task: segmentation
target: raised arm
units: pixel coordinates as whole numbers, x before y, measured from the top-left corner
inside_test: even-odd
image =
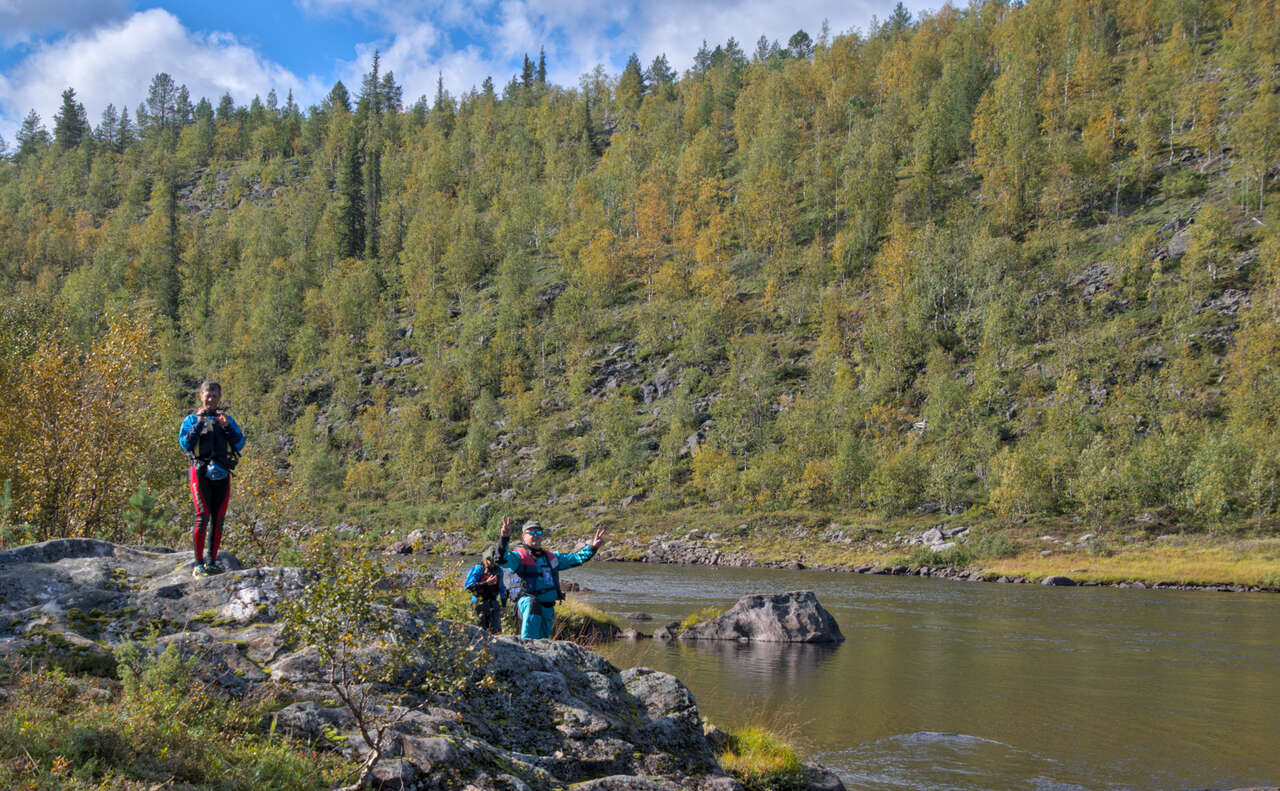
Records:
[[[593,557],[604,542],[605,528],[596,524],[595,534],[585,547],[574,553],[557,553],[560,567],[564,569],[576,567],[588,561]]]

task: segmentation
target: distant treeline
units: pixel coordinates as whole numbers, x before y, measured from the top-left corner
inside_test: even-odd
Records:
[[[651,510],[703,504],[748,511],[795,507],[823,514],[977,508],[1004,518],[1075,513],[1104,522],[1160,511],[1199,526],[1273,517],[1280,491],[1280,236],[1273,180],[1280,162],[1280,4],[1273,0],[1037,0],[948,7],[914,21],[902,8],[864,34],[797,33],[785,43],[703,45],[686,74],[634,55],[618,77],[596,68],[575,89],[549,84],[541,57],[505,85],[406,103],[395,77],[375,63],[354,94],[339,82],[321,105],[194,98],[163,73],[134,112],[109,107],[94,127],[70,87],[49,133],[33,112],[0,168],[0,478],[11,482],[0,519],[53,531],[107,531],[140,479],[174,490],[178,409],[201,376],[219,376],[263,476],[319,505],[386,503],[411,518],[460,514],[500,495],[519,503],[616,503],[629,495]],[[84,491],[102,492],[103,506],[89,508]]]

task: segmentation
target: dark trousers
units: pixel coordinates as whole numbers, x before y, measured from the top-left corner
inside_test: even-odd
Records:
[[[477,625],[494,634],[501,633],[501,604],[497,598],[483,598],[475,601],[473,606],[477,619]]]

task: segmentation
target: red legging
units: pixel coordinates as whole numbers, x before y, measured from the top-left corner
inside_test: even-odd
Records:
[[[215,562],[221,539],[223,523],[229,499],[230,489],[230,476],[214,481],[200,474],[198,466],[191,466],[189,473],[189,483],[196,516],[193,538],[195,556],[198,562],[203,556],[206,532],[212,518],[212,527],[209,531],[209,563]]]

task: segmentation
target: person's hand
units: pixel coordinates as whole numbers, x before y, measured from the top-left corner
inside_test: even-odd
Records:
[[[509,538],[511,534],[511,518],[508,516],[504,516],[502,522],[500,534],[502,538]]]
[[[605,527],[597,525],[595,531],[594,535],[589,545],[593,551],[597,551],[604,541]]]
[[[224,429],[229,427],[229,421],[227,416],[225,412],[216,412],[216,420],[219,425]]]

